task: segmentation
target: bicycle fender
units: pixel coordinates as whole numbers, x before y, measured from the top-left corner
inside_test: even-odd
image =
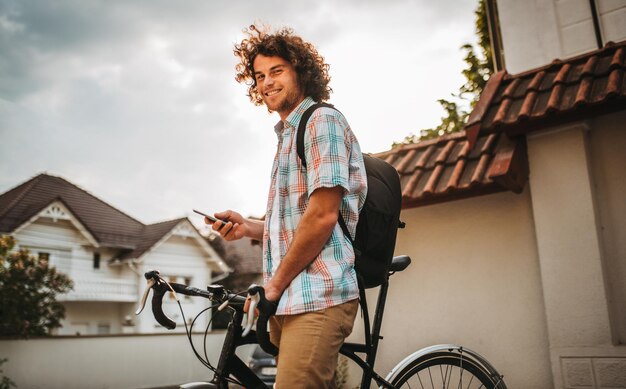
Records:
[[[209,382],[193,382],[189,383],[183,384],[179,386],[179,389],[215,389],[219,388],[214,384]]]
[[[435,345],[426,347],[411,354],[398,363],[384,379],[390,382],[396,372],[403,369],[413,361],[431,353],[442,352],[452,352],[454,351],[467,354],[472,357],[478,362],[492,375],[499,375],[495,369],[486,359],[476,352],[459,345],[447,344],[443,344],[439,345]],[[505,386],[500,386],[504,389],[507,387]]]

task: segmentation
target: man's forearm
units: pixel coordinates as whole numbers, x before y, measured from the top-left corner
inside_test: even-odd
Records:
[[[325,222],[318,219],[314,220],[307,220],[304,216],[299,224],[303,227],[299,227],[293,242],[288,251],[282,260],[280,265],[272,279],[275,284],[281,291],[285,289],[297,275],[305,269],[318,255],[328,240],[337,221],[336,216],[333,222]]]
[[[249,219],[245,219],[245,223],[247,227],[247,232],[246,236],[250,238],[255,240],[262,241],[263,237],[264,227],[264,222],[260,220]]]

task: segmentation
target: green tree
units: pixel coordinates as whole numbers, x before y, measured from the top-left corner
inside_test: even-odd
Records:
[[[476,19],[475,23],[478,40],[478,51],[469,43],[462,45],[461,50],[465,51],[465,58],[466,68],[461,71],[467,81],[459,88],[459,93],[451,95],[459,102],[465,101],[469,103],[470,109],[474,107],[489,78],[493,71],[493,64],[488,26],[485,0],[480,0],[475,13]],[[446,115],[441,118],[441,123],[435,127],[420,130],[419,135],[409,134],[402,142],[394,142],[393,147],[405,144],[416,143],[422,140],[435,138],[450,133],[462,130],[470,112],[465,110],[457,102],[445,99],[438,100]]]
[[[65,310],[63,306],[56,301],[56,294],[69,292],[73,286],[72,281],[66,276],[57,272],[54,267],[50,267],[47,260],[39,260],[30,254],[28,250],[11,251],[15,245],[14,237],[8,236],[0,236],[0,318],[0,336],[23,338],[48,335],[51,330],[61,326],[60,321],[64,318]]]
[[[0,389],[9,389],[12,387],[16,387],[16,385],[9,377],[5,376],[3,370],[0,369]],[[0,366],[1,366],[9,360],[5,358],[4,359],[0,359]]]

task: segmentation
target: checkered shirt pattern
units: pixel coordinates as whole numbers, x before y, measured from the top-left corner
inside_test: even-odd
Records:
[[[317,188],[341,186],[344,190],[340,211],[352,236],[355,235],[359,213],[364,203],[367,191],[367,182],[362,154],[358,142],[344,116],[332,108],[320,108],[315,111],[307,124],[304,145],[307,167],[303,167],[297,153],[297,128],[303,113],[316,102],[308,97],[283,120],[274,127],[278,137],[277,152],[273,163],[263,240],[264,261],[263,265],[265,282],[269,281],[289,248],[299,223],[307,207],[309,197]],[[338,223],[319,255],[293,280],[280,299],[277,311],[278,315],[289,315],[325,309],[358,298],[358,288],[354,264],[354,250]]]

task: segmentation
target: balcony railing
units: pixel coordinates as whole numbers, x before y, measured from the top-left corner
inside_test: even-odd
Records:
[[[121,302],[136,302],[138,298],[136,282],[129,280],[105,279],[107,280],[74,280],[74,289],[67,294],[59,296],[59,301],[98,301]]]

